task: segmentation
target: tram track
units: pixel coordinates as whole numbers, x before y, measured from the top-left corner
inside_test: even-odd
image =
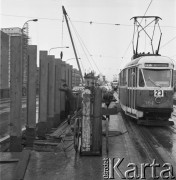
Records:
[[[153,159],[153,158],[157,156],[159,161],[159,163],[163,163],[163,161],[159,155],[158,154],[153,147],[154,144],[151,144],[151,140],[150,142],[149,137],[146,136],[145,133],[143,133],[141,128],[142,128],[141,126],[137,127],[135,127],[139,125],[136,124],[135,126],[135,122],[131,122],[134,121],[134,120],[128,117],[127,120],[125,117],[125,124],[129,133],[131,133],[130,137],[134,140],[137,141],[141,144],[142,144],[143,150],[145,153],[147,158],[146,159],[146,160],[150,160],[151,163]],[[134,139],[134,135],[136,138]],[[142,130],[144,131],[144,129]]]
[[[140,154],[143,158],[143,161],[149,161],[149,163],[153,163],[151,162],[155,159],[157,163],[158,163],[162,166],[159,168],[158,167],[156,173],[158,174],[163,170],[162,165],[165,163],[170,163],[174,168],[175,166],[174,171],[175,171],[176,165],[176,164],[172,159],[169,153],[166,151],[164,149],[158,142],[155,138],[151,133],[148,128],[148,127],[137,125],[137,124],[134,119],[132,119],[123,114],[124,123],[128,131],[130,137],[133,142],[134,145],[140,144],[140,147],[137,147],[138,150],[141,151]],[[176,171],[172,174],[176,177]],[[142,150],[140,149],[143,148]]]
[[[176,163],[173,159],[170,153],[164,148],[162,144],[157,141],[157,140],[151,133],[147,128],[147,127],[142,126],[140,127],[139,128],[140,134],[142,134],[142,135],[145,139],[148,144],[151,148],[153,152],[154,152],[158,159],[156,160],[158,161],[160,165],[166,163],[170,163],[174,169],[173,175],[176,177]],[[158,130],[160,130],[159,128]],[[159,161],[160,159],[160,163]]]

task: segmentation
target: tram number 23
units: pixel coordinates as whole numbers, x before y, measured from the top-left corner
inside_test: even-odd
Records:
[[[154,97],[163,97],[164,93],[163,90],[154,90]]]

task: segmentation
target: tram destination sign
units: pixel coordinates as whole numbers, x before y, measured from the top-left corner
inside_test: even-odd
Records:
[[[167,63],[145,63],[145,67],[169,67],[169,64]]]

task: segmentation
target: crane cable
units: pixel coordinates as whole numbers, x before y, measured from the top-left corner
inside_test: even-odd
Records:
[[[73,25],[73,24],[70,19],[68,16],[68,18],[72,27],[79,42],[83,50],[90,65],[92,69],[94,69],[88,57],[86,52],[85,51],[81,42],[80,37],[77,31],[76,30],[76,29]]]
[[[63,45],[63,39],[64,33],[63,35],[64,30],[63,32],[64,19],[64,14],[63,17],[62,22],[62,26],[61,39],[61,48]]]
[[[84,73],[85,71],[84,67],[81,60],[81,64],[83,71]],[[75,47],[77,50],[78,57],[80,57],[79,54],[78,48]],[[63,18],[62,22],[64,22],[64,16],[63,14]],[[67,16],[68,16],[68,15],[67,14]],[[73,38],[73,37],[72,36],[72,38]],[[75,46],[76,46],[76,45],[75,44]]]
[[[73,28],[77,34],[79,38],[80,42],[84,47],[92,60],[92,61],[99,72],[100,74],[101,72],[91,55],[91,54],[86,46],[80,35],[79,34],[71,21],[71,24],[73,26]],[[90,59],[87,57],[88,59]],[[85,53],[86,54],[86,53]],[[86,56],[87,56],[87,55]]]
[[[86,53],[82,44],[80,40],[77,32],[73,26],[74,25],[70,22],[76,36],[82,48],[82,50],[83,50],[86,57],[92,69],[94,69],[91,62],[90,61],[87,54]]]

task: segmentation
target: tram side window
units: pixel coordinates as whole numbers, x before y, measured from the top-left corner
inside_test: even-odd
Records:
[[[127,84],[126,73],[126,69],[124,70],[120,73],[120,84],[121,86],[125,86]]]
[[[144,87],[145,84],[144,81],[141,69],[139,69],[139,87]]]
[[[136,66],[135,71],[135,87],[137,87],[137,84],[138,75],[137,71],[138,73],[138,68]]]
[[[119,75],[120,83],[120,87],[122,84],[122,73],[120,73]]]
[[[132,77],[131,79],[132,76],[131,75],[131,69],[128,69],[128,87],[131,87],[132,86],[131,81]]]
[[[133,87],[136,87],[136,68],[133,68],[132,71],[132,81]]]
[[[174,84],[174,78],[173,73],[174,73],[172,69],[172,82],[171,80],[172,83],[171,85],[173,88]]]
[[[126,70],[127,69],[123,70],[123,85],[125,86],[127,84],[126,75]]]

